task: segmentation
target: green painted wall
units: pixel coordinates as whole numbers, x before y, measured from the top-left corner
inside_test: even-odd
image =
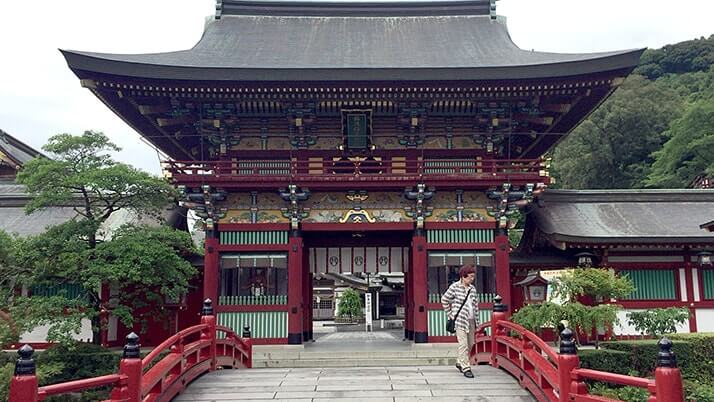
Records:
[[[285,231],[242,231],[240,232],[220,232],[220,243],[228,245],[244,245],[267,244],[288,244],[288,233]]]
[[[287,304],[287,295],[266,295],[264,296],[219,296],[219,305],[266,305]]]
[[[463,230],[449,229],[437,229],[435,230],[427,230],[427,242],[432,243],[492,243],[494,240],[494,231],[487,229],[467,229]]]
[[[241,335],[244,326],[248,325],[251,330],[251,334],[253,338],[287,338],[288,313],[284,311],[271,311],[269,312],[228,312],[218,313],[218,324],[231,328],[236,334]]]
[[[480,303],[493,303],[493,300],[497,294],[493,293],[478,293],[477,296]],[[429,294],[428,299],[429,303],[441,303],[441,294]]]
[[[69,299],[73,299],[85,297],[86,293],[83,287],[78,284],[59,284],[55,285],[45,285],[33,286],[30,293],[34,296],[54,296],[61,295]]]
[[[704,299],[714,299],[714,270],[710,269],[704,269],[702,272],[704,287],[703,291],[704,295]]]
[[[454,335],[446,332],[446,313],[442,310],[428,310],[428,336],[451,336]],[[491,320],[491,309],[479,309],[479,314],[480,324]]]
[[[672,300],[676,299],[676,289],[675,270],[642,270],[620,270],[619,274],[628,276],[632,280],[636,290],[629,296],[624,299],[632,300],[641,300],[645,299],[656,300]]]

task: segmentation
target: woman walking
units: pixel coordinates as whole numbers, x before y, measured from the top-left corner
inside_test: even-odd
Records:
[[[454,327],[458,343],[456,367],[468,378],[473,378],[474,376],[471,370],[469,354],[474,342],[474,329],[478,324],[478,303],[477,292],[473,284],[475,280],[476,274],[474,267],[470,265],[465,265],[460,268],[459,272],[460,280],[452,283],[442,297],[441,300],[444,310],[448,318],[455,321]]]

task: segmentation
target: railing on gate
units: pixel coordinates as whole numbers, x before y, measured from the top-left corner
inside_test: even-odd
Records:
[[[14,376],[11,381],[9,402],[32,402],[41,401],[50,396],[108,386],[113,387],[108,402],[138,402],[169,401],[180,392],[194,379],[205,372],[214,370],[218,367],[245,368],[252,368],[252,342],[249,329],[245,329],[241,338],[228,327],[217,326],[211,299],[206,299],[203,305],[201,323],[183,330],[170,337],[151,351],[148,355],[140,359],[139,337],[133,333],[127,336],[127,344],[124,348],[118,373],[97,377],[38,387],[32,348],[25,344],[18,352],[20,357],[17,362]],[[224,335],[219,339],[218,332]]]
[[[684,402],[681,372],[677,367],[674,355],[671,350],[672,344],[666,337],[659,341],[660,351],[657,357],[657,366],[653,379],[629,376],[594,370],[579,368],[579,360],[572,330],[566,328],[561,334],[559,354],[535,334],[521,326],[508,321],[506,315],[507,307],[502,303],[502,297],[496,296],[491,321],[481,325],[476,329],[475,342],[471,352],[471,359],[476,362],[488,362],[491,366],[505,370],[519,380],[521,386],[529,390],[539,402],[617,402],[617,400],[589,394],[585,379],[642,388],[647,390],[649,394],[648,402]]]

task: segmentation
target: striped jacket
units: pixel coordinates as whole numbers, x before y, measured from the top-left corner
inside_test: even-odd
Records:
[[[442,305],[447,317],[453,318],[459,310],[468,292],[468,288],[462,284],[460,280],[452,283],[443,295],[441,299]],[[476,327],[479,323],[479,317],[477,291],[473,285],[470,285],[471,291],[469,295],[469,299],[464,306],[456,320],[455,325],[456,329],[463,330],[468,332],[470,327],[469,316],[471,315]]]

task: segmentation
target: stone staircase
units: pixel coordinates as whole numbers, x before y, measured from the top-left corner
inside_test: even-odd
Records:
[[[337,332],[319,337],[316,343],[308,343],[304,345],[268,345],[254,346],[253,353],[253,368],[318,368],[341,367],[389,367],[412,366],[450,366],[456,363],[456,344],[416,344],[398,339],[396,334],[388,332],[360,333],[349,332],[341,333]]]

